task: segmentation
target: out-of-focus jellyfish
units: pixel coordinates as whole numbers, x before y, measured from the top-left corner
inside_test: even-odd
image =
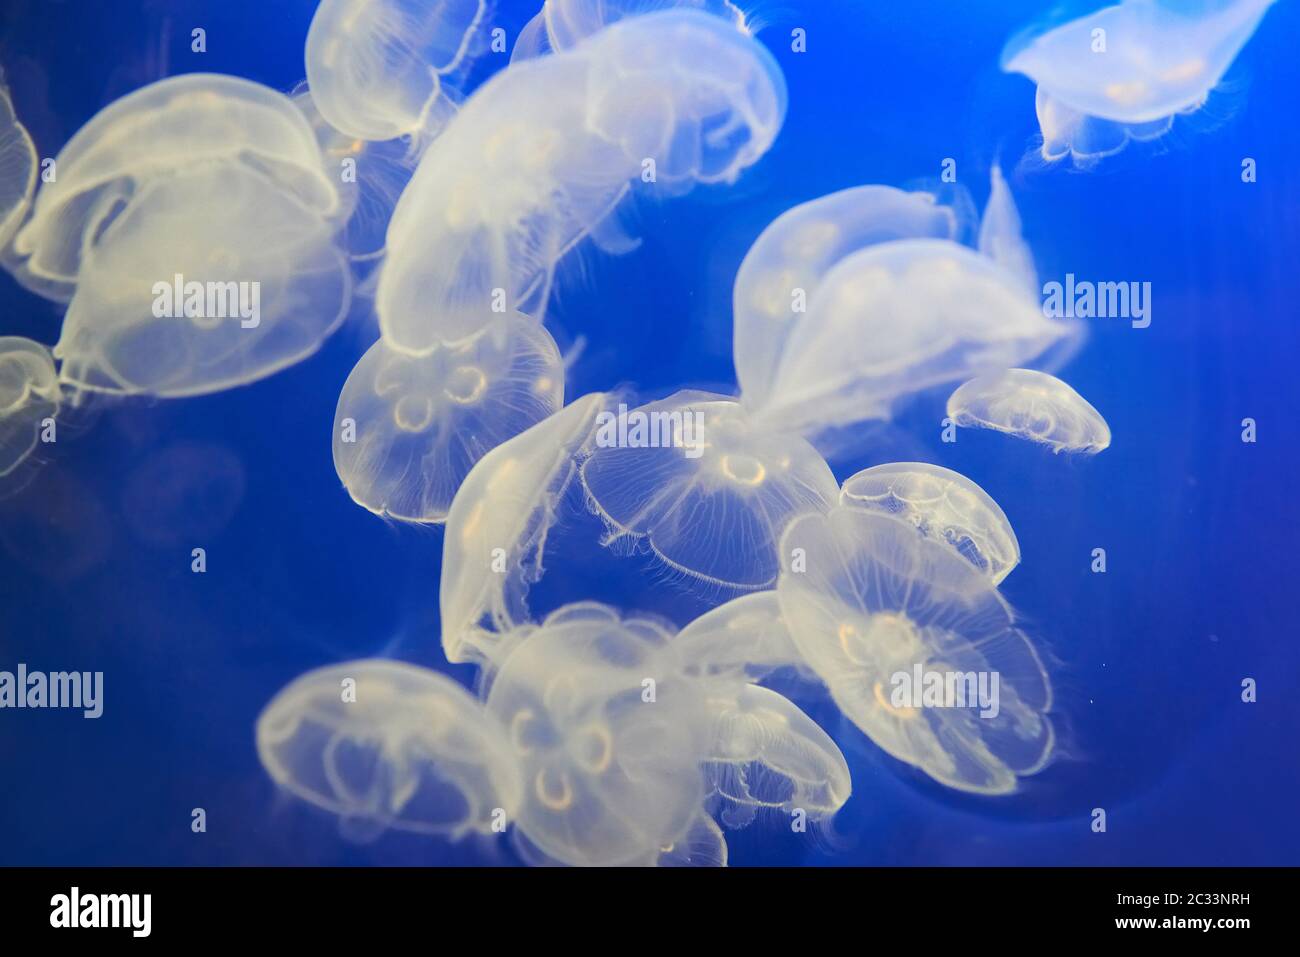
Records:
[[[62,401],[61,389],[50,351],[47,347],[30,339],[12,336],[0,336],[0,496],[17,492],[30,476],[30,459],[41,439],[42,433],[57,414]]]
[[[1050,162],[1071,155],[1076,163],[1086,165],[1122,149],[1130,139],[1150,140],[1169,130],[1176,115],[1195,112],[1205,101],[1257,27],[1273,0],[1203,0],[1179,5],[1168,0],[1125,0],[1117,4],[1043,31],[1029,31],[1012,40],[1002,54],[1003,70],[1024,74],[1038,84],[1036,110],[1043,138],[1042,157]]]
[[[835,501],[839,490],[829,466],[816,450],[798,435],[766,431],[751,424],[741,404],[721,396],[685,390],[658,402],[608,417],[597,432],[593,450],[582,466],[581,475],[591,506],[608,526],[607,544],[644,544],[667,566],[705,582],[730,588],[759,589],[773,585],[779,568],[776,544],[789,519],[805,510],[826,511]]]
[[[486,700],[487,711],[506,729],[512,752],[521,769],[524,792],[514,822],[532,844],[549,857],[572,866],[642,863],[689,835],[705,798],[701,759],[704,750],[705,712],[695,684],[663,667],[666,659],[656,625],[644,627],[622,621],[616,612],[588,602],[554,611],[508,654],[492,681]]]
[[[457,490],[476,462],[487,452],[553,414],[563,405],[564,365],[555,343],[545,329],[522,316],[494,327],[464,346],[442,346],[425,355],[411,356],[395,352],[381,339],[368,350],[349,375],[339,398],[334,424],[333,449],[335,468],[355,502],[378,514],[410,522],[443,523]]]
[[[383,336],[396,350],[416,354],[470,338],[505,310],[517,310],[542,319],[556,262],[577,242],[600,227],[627,194],[633,179],[651,175],[660,188],[678,191],[697,183],[729,183],[767,152],[785,115],[785,86],[780,70],[765,48],[716,17],[685,9],[630,18],[600,31],[565,53],[517,64],[486,82],[428,149],[394,213],[387,235],[387,255],[378,282],[376,305]]]
[[[440,131],[455,108],[443,83],[468,60],[482,39],[477,34],[488,13],[488,0],[322,0],[312,19],[306,41],[305,56],[307,78],[320,112],[333,128],[358,140],[378,141],[409,137],[417,141],[426,140]]]
[[[710,729],[705,760],[706,777],[712,787],[723,823],[729,827],[742,827],[750,823],[760,809],[801,810],[813,821],[829,819],[845,804],[851,793],[851,775],[843,755],[833,740],[797,706],[777,692],[752,684],[730,689],[718,685],[705,697]]]
[[[521,798],[522,782],[504,730],[464,688],[437,672],[390,660],[368,658],[310,671],[282,689],[260,714],[256,724],[256,746],[263,767],[278,785],[300,798],[342,817],[347,832],[362,837],[393,829],[460,838],[472,832],[487,834],[512,819]]]
[[[169,548],[191,542],[204,542],[219,534],[231,521],[243,500],[246,484],[244,465],[238,455],[228,447],[203,442],[180,441],[150,456],[129,474],[122,497],[123,513],[132,532],[143,541],[158,547]]]
[[[775,671],[801,667],[802,659],[781,616],[778,599],[774,589],[744,595],[727,602],[693,620],[673,640],[673,647],[685,674],[706,683],[735,685],[756,682]]]
[[[93,484],[85,482],[59,463],[52,463],[39,473],[40,481],[29,481],[8,498],[0,494],[0,545],[17,567],[59,584],[73,582],[97,571],[121,553],[121,546],[115,541],[113,512],[106,508]]]
[[[54,355],[62,361],[61,378],[80,389],[172,397],[210,393],[261,379],[312,354],[345,317],[352,284],[346,258],[334,243],[332,227],[316,211],[258,171],[233,163],[200,165],[187,172],[155,178],[141,188],[80,264],[79,279]]]
[[[892,515],[917,528],[923,536],[948,544],[998,585],[1021,560],[1019,543],[1004,512],[984,490],[964,475],[929,463],[903,462],[885,464],[862,470],[845,481],[841,489],[840,504]]]
[[[201,73],[163,79],[111,103],[81,128],[56,156],[57,179],[41,186],[31,216],[14,239],[15,276],[35,292],[57,299],[70,299],[85,258],[96,252],[114,222],[136,208],[154,181],[187,169],[222,163],[260,173],[268,182],[268,190],[285,194],[277,206],[292,202],[327,217],[338,212],[340,200],[335,181],[326,175],[318,142],[306,118],[288,97],[259,84],[236,77]],[[190,200],[206,205],[174,232],[163,232],[161,244],[185,237],[189,246],[198,243],[195,224],[222,217],[226,196],[210,191]]]
[[[4,250],[26,216],[35,188],[38,159],[34,144],[26,129],[17,119],[4,79],[3,71],[0,71],[0,250]]]
[[[742,32],[746,30],[744,14],[731,0],[545,0],[543,7],[524,27],[512,50],[511,63],[569,49],[581,40],[622,19],[674,9],[695,10],[721,17]]]
[[[528,622],[526,597],[529,586],[541,577],[545,542],[560,503],[577,470],[577,459],[591,442],[598,415],[609,397],[595,392],[581,398],[487,453],[474,465],[456,493],[447,516],[440,588],[442,643],[447,659],[453,663],[492,661],[505,635],[517,640],[514,630]]]
[[[1095,454],[1109,447],[1111,439],[1109,426],[1099,412],[1071,387],[1056,377],[1035,370],[1009,369],[999,373],[975,378],[960,386],[948,399],[947,414],[957,426],[987,428],[1047,445],[1056,453],[1064,451]]]
[[[992,581],[945,543],[926,536],[902,520],[865,510],[840,506],[825,515],[806,515],[793,522],[782,540],[782,554],[801,553],[807,566],[783,566],[778,588],[781,608],[797,647],[849,719],[891,756],[917,767],[942,784],[965,791],[993,794],[1014,791],[1018,777],[1043,769],[1053,750],[1054,734],[1048,715],[1052,700],[1049,679],[1038,656]]]
[[[1034,285],[1032,259],[1019,234],[1019,221],[1009,192],[995,169],[990,201],[981,228],[978,252],[958,242],[967,227],[960,210],[939,205],[932,195],[871,186],[847,190],[790,210],[763,231],[742,264],[735,287],[735,361],[742,401],[754,420],[767,428],[794,431],[809,436],[871,418],[887,419],[896,400],[924,389],[1036,358],[1067,338],[1074,327],[1045,318],[1030,287]]]

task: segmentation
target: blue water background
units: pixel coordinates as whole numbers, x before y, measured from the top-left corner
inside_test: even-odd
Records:
[[[617,259],[583,246],[562,268],[548,323],[563,348],[586,336],[567,396],[629,384],[651,398],[687,386],[732,390],[730,289],[739,261],[765,224],[792,205],[856,184],[934,181],[948,156],[981,206],[992,161],[1006,165],[1041,277],[1152,282],[1151,327],[1094,319],[1087,348],[1060,373],[1109,419],[1114,445],[1095,459],[1062,457],[990,432],[963,431],[954,445],[939,441],[945,389],[921,395],[856,458],[834,463],[839,479],[875,462],[922,458],[968,473],[1001,503],[1019,535],[1024,560],[1002,586],[1052,665],[1062,758],[1011,798],[978,799],[946,791],[882,754],[823,700],[805,703],[849,756],[855,793],[830,830],[799,836],[772,818],[729,835],[733,864],[1300,864],[1300,650],[1297,530],[1300,199],[1299,4],[1285,0],[1271,11],[1200,119],[1182,120],[1158,147],[1134,147],[1088,174],[1021,164],[1035,133],[1032,84],[997,70],[1003,41],[1048,10],[1039,2],[761,2],[752,10],[789,83],[790,115],[773,151],[733,187],[637,207],[641,249]],[[279,795],[256,761],[252,725],[265,702],[302,671],[352,658],[384,654],[473,678],[442,660],[436,614],[442,531],[390,526],[352,504],[335,475],[329,445],[336,398],[349,369],[375,334],[363,309],[310,360],[253,386],[193,400],[125,403],[67,440],[23,496],[0,504],[0,668],[103,670],[106,708],[98,721],[59,711],[0,711],[0,864],[419,864],[516,862],[503,840],[455,845],[397,833],[366,845],[344,841],[333,818]],[[299,82],[311,2],[248,0],[123,3],[4,0],[0,52],[18,112],[46,157],[107,102],[161,76],[202,70],[235,73],[286,91]],[[615,560],[593,543],[594,524],[578,522],[558,533],[535,608],[588,597],[685,621],[707,606],[636,559]],[[60,313],[0,274],[0,332],[55,341]],[[192,470],[171,474],[158,495],[128,493],[133,475],[178,442],[199,449]],[[513,37],[537,4],[504,0],[496,20]],[[207,548],[208,573],[190,573],[190,547]],[[190,53],[190,29],[206,28],[208,52]],[[1258,442],[1239,440],[1244,417],[1258,420]],[[1242,158],[1257,160],[1258,183],[1241,182]],[[1244,677],[1258,681],[1258,703],[1240,701]],[[792,28],[807,30],[808,52],[790,51]],[[1107,833],[1091,832],[1091,809],[1107,810]],[[1107,573],[1089,571],[1095,547],[1107,549]],[[194,807],[207,810],[207,833],[190,830]],[[234,458],[242,483],[213,465]],[[225,520],[219,502],[234,493],[239,504]],[[505,65],[489,56],[478,76]]]

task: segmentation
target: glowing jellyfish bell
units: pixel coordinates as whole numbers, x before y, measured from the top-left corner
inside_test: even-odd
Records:
[[[260,173],[279,193],[326,218],[338,213],[340,194],[324,167],[318,142],[307,120],[289,98],[265,86],[233,76],[199,73],[163,79],[109,104],[80,129],[56,156],[57,178],[39,189],[30,218],[14,238],[15,276],[35,292],[61,300],[70,299],[85,258],[97,250],[112,224],[131,210],[153,181],[209,164],[223,164]],[[205,219],[206,210],[198,210],[184,231],[192,234]],[[218,193],[203,197],[215,213],[225,201]]]
[[[512,51],[512,62],[570,49],[583,39],[612,24],[625,18],[670,10],[693,10],[721,17],[740,31],[746,31],[744,14],[731,0],[545,0],[542,9],[528,23],[521,32]]]
[[[949,397],[946,414],[959,426],[991,429],[1046,445],[1058,454],[1063,451],[1095,454],[1109,447],[1111,439],[1109,426],[1099,412],[1071,387],[1056,377],[1035,370],[1009,369],[1002,372],[972,379],[961,386]]]
[[[867,419],[886,419],[899,399],[934,386],[1033,359],[1066,341],[1078,328],[1046,318],[1037,304],[1032,257],[1019,234],[1019,217],[999,170],[994,170],[990,200],[980,227],[978,250],[958,243],[967,226],[959,209],[938,205],[931,194],[904,192],[883,187],[863,187],[822,198],[783,214],[761,235],[742,264],[735,287],[736,326],[734,355],[742,402],[758,425],[812,435]]]
[[[944,785],[968,792],[995,794],[1015,791],[1019,777],[1040,771],[1051,757],[1055,736],[1047,714],[1052,704],[1050,682],[1037,654],[991,580],[949,546],[892,517],[857,508],[838,507],[826,515],[807,515],[793,522],[782,540],[783,555],[800,548],[807,559],[804,572],[783,569],[777,591],[796,646],[824,682],[844,714],[889,755],[917,767]]]
[[[393,215],[387,234],[388,254],[379,277],[376,302],[382,333],[392,348],[415,354],[468,339],[508,308],[542,319],[556,262],[581,239],[600,231],[648,162],[654,163],[656,184],[677,193],[696,183],[731,183],[768,150],[785,115],[785,85],[779,69],[765,48],[718,18],[686,9],[630,18],[598,32],[566,53],[517,64],[495,76],[472,95],[444,133],[429,147]]]
[[[780,693],[752,684],[731,688],[714,686],[705,699],[710,722],[704,768],[725,826],[744,827],[762,810],[804,811],[811,821],[830,819],[847,801],[851,793],[851,777],[845,758],[833,740],[800,709]]]
[[[704,711],[694,684],[664,668],[663,638],[656,625],[622,621],[615,611],[587,602],[554,611],[509,654],[491,682],[486,709],[505,729],[523,781],[522,798],[514,820],[527,839],[549,858],[571,865],[607,865],[645,863],[692,832],[705,795],[702,771]]]
[[[307,78],[321,113],[333,127],[348,136],[367,141],[382,141],[406,136],[420,140],[440,131],[454,108],[444,83],[472,57],[490,4],[485,0],[325,0],[318,6],[308,31],[305,52]]]
[[[590,504],[608,527],[606,545],[643,544],[668,567],[711,585],[743,589],[770,588],[778,572],[777,542],[788,520],[803,511],[828,509],[839,492],[829,466],[816,450],[799,436],[760,429],[752,424],[739,403],[715,394],[685,391],[634,410],[608,416],[596,434],[593,450],[580,471]]]
[[[137,191],[80,264],[78,282],[53,355],[62,360],[61,377],[75,388],[103,392],[174,397],[210,393],[261,379],[312,354],[345,317],[352,288],[346,257],[335,245],[333,225],[265,175],[237,163],[196,165],[192,170],[154,179]]]
[[[278,693],[259,716],[256,725],[257,752],[264,768],[277,784],[299,798],[342,817],[348,833],[370,838],[390,828],[458,839],[474,832],[489,834],[503,817],[511,821],[521,798],[521,780],[504,729],[464,688],[437,672],[390,660],[366,659],[318,669],[301,676]]]
[[[903,462],[885,464],[862,470],[845,481],[840,494],[840,504],[895,516],[919,530],[927,538],[948,544],[998,585],[1021,560],[1019,543],[1004,512],[984,490],[964,475],[930,463]]]
[[[447,515],[440,592],[443,649],[449,661],[487,663],[504,656],[498,647],[508,636],[512,642],[520,637],[514,630],[528,623],[526,597],[529,586],[541,577],[544,545],[562,499],[577,470],[577,461],[592,439],[597,416],[609,399],[604,393],[593,393],[581,398],[487,453],[474,465],[456,493]]]
[[[35,147],[26,129],[17,118],[0,70],[0,252],[4,251],[26,215],[35,189],[38,159]]]
[[[1169,129],[1175,116],[1196,111],[1205,101],[1257,27],[1274,0],[1218,0],[1182,5],[1154,0],[1127,0],[1043,31],[1030,31],[1010,41],[1001,58],[1004,71],[1022,73],[1038,84],[1036,108],[1043,136],[1042,157],[1050,161],[1069,155],[1084,165],[1122,149],[1130,139],[1145,140],[1158,137]]]
[[[685,626],[673,640],[672,647],[686,675],[709,684],[721,683],[736,686],[758,681],[774,671],[801,667],[802,659],[782,618],[776,591],[766,590],[743,595],[719,606],[700,616]]]
[[[0,496],[18,491],[29,475],[24,465],[29,463],[48,421],[57,415],[62,399],[59,381],[49,349],[35,341],[21,337],[0,336]]]
[[[333,438],[334,467],[356,503],[378,514],[409,522],[438,523],[445,521],[458,487],[484,454],[553,414],[563,405],[564,367],[557,347],[545,329],[523,316],[500,323],[464,346],[441,346],[425,356],[411,356],[392,351],[381,339],[368,350],[347,378],[337,405]]]

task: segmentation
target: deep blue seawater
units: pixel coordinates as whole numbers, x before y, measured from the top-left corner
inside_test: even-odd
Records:
[[[1299,2],[1281,0],[1203,111],[1153,147],[1135,146],[1086,173],[1022,163],[1036,131],[1031,83],[997,70],[1003,42],[1048,9],[1028,0],[892,3],[869,0],[760,0],[750,9],[789,81],[790,111],[774,150],[734,186],[637,206],[642,247],[619,259],[582,247],[562,267],[547,323],[563,348],[586,336],[567,395],[628,384],[653,397],[687,386],[732,389],[730,295],[736,268],[760,229],[788,207],[854,184],[934,181],[948,156],[981,206],[993,160],[1006,167],[1041,278],[1152,282],[1152,325],[1091,319],[1088,345],[1060,374],[1106,415],[1114,445],[1093,459],[1071,458],[989,432],[962,430],[955,445],[939,441],[946,388],[919,396],[854,459],[832,462],[840,480],[867,464],[927,459],[970,475],[1005,508],[1023,547],[1023,561],[1002,586],[1047,658],[1055,684],[1061,759],[1011,798],[978,799],[947,791],[881,753],[824,701],[805,703],[849,756],[855,793],[830,830],[811,839],[772,819],[728,835],[733,864],[1300,864],[1300,561],[1300,424],[1300,251]],[[329,445],[336,398],[349,369],[374,336],[363,307],[310,361],[248,387],[192,400],[121,403],[58,443],[57,453],[22,496],[0,503],[0,667],[105,672],[104,716],[91,722],[72,711],[0,711],[0,864],[410,864],[515,862],[505,842],[457,845],[395,833],[363,846],[343,840],[332,817],[279,795],[256,761],[252,725],[267,700],[302,671],[352,658],[383,654],[473,678],[441,659],[437,606],[442,531],[390,526],[353,504],[336,478]],[[106,103],[162,76],[202,70],[235,73],[287,91],[303,77],[303,45],[314,4],[298,0],[0,1],[0,55],[18,112],[46,157]],[[595,524],[578,521],[557,532],[534,609],[588,597],[685,621],[708,605],[638,559],[615,559],[594,544]],[[60,313],[0,274],[0,332],[54,342]],[[496,20],[512,37],[537,7],[537,0],[503,0]],[[190,573],[190,548],[207,549],[207,574]],[[159,470],[156,456],[180,444],[179,467]],[[190,52],[191,28],[207,30],[207,53]],[[793,28],[807,30],[807,53],[790,51]],[[1257,160],[1258,182],[1240,181],[1244,157]],[[1258,703],[1240,701],[1245,677],[1257,680]],[[1092,833],[1091,809],[1107,810],[1107,832]],[[1089,571],[1096,547],[1107,549],[1107,573]],[[194,807],[206,809],[207,833],[191,833]],[[1245,417],[1257,420],[1258,442],[1240,441]],[[476,78],[505,65],[489,54]]]

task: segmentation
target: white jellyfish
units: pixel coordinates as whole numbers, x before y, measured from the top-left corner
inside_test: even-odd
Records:
[[[673,640],[672,647],[685,674],[703,682],[741,685],[758,681],[781,669],[801,669],[802,659],[781,616],[778,598],[773,589],[743,595],[725,603],[700,616],[685,626]]]
[[[811,821],[830,819],[847,801],[851,792],[851,777],[845,758],[833,740],[797,706],[776,691],[750,684],[737,687],[715,686],[705,696],[709,722],[706,773],[725,827],[747,826],[761,809],[803,810]]]
[[[1050,162],[1070,154],[1076,163],[1085,166],[1122,149],[1130,139],[1150,140],[1169,130],[1176,115],[1194,112],[1202,105],[1256,29],[1274,0],[1212,0],[1180,5],[1161,0],[1126,0],[1041,32],[1031,31],[1012,40],[1002,55],[1003,70],[1022,73],[1037,83],[1036,109],[1043,138],[1042,157]]]
[[[964,475],[930,463],[901,462],[880,465],[860,471],[845,481],[841,489],[840,504],[892,515],[916,527],[925,537],[948,544],[998,585],[1021,560],[1019,543],[1004,512],[984,490]]]
[[[797,647],[849,719],[888,754],[917,767],[942,784],[964,791],[992,794],[1014,791],[1019,777],[1041,771],[1053,752],[1054,734],[1048,713],[1052,702],[1050,683],[1039,657],[991,580],[949,547],[896,518],[861,509],[840,507],[825,515],[806,515],[792,523],[782,541],[783,554],[800,548],[807,557],[806,571],[783,568],[778,587],[781,608]]]
[[[1064,451],[1095,454],[1109,447],[1111,439],[1109,426],[1099,412],[1071,387],[1056,377],[1035,370],[1007,369],[1002,372],[972,379],[958,388],[948,399],[947,412],[952,421],[959,426],[991,429],[1047,445],[1056,453]]]
[[[770,588],[778,572],[777,542],[789,519],[806,510],[827,510],[839,493],[832,471],[817,451],[799,436],[755,428],[739,403],[714,394],[686,391],[628,412],[608,413],[598,429],[591,454],[582,465],[581,475],[591,506],[609,528],[605,544],[642,543],[669,567],[709,584],[742,589]]]
[[[455,109],[444,83],[466,63],[483,43],[478,33],[490,10],[488,0],[322,0],[312,19],[305,46],[306,75],[319,110],[330,125],[347,136],[368,142],[406,137],[424,141],[439,132]]]
[[[980,231],[978,252],[958,242],[967,227],[960,210],[937,205],[932,195],[871,186],[844,191],[791,210],[772,223],[757,240],[742,265],[736,281],[734,355],[742,402],[754,420],[767,428],[795,431],[813,439],[825,431],[868,419],[885,419],[898,399],[925,389],[1042,356],[1078,329],[1046,318],[1035,300],[1032,258],[1019,235],[1019,221],[1008,189],[995,168],[991,196]]]
[[[0,336],[0,496],[17,492],[30,476],[27,467],[44,431],[48,430],[60,408],[63,396],[49,348],[24,337]]]
[[[557,347],[546,330],[522,316],[490,328],[464,346],[442,346],[427,355],[411,356],[395,352],[381,339],[368,350],[349,375],[338,400],[333,437],[335,470],[355,502],[375,513],[410,522],[443,523],[461,482],[485,453],[550,416],[563,405],[564,367]]]
[[[745,19],[741,10],[730,0],[545,0],[542,9],[524,27],[512,51],[512,62],[570,49],[581,40],[622,19],[673,9],[695,10],[721,17],[740,31],[745,31]]]
[[[109,224],[92,250],[80,258],[77,287],[53,354],[62,361],[61,377],[77,389],[168,397],[195,395],[226,389],[263,378],[312,354],[345,317],[352,284],[346,258],[334,243],[332,227],[314,210],[260,172],[235,163],[202,164],[184,172],[153,179],[134,193],[127,208]]]
[[[767,152],[785,115],[785,85],[778,67],[762,46],[714,16],[686,10],[629,18],[600,31],[565,53],[517,64],[484,83],[427,151],[393,215],[375,301],[383,335],[393,349],[416,354],[470,338],[508,308],[542,318],[556,262],[568,249],[601,225],[627,194],[631,181],[653,167],[654,182],[677,191],[695,183],[729,183]]]
[[[554,611],[506,656],[487,693],[486,709],[505,729],[524,784],[521,801],[513,820],[528,841],[548,857],[569,865],[643,864],[692,833],[705,795],[701,763],[706,725],[703,703],[694,684],[666,668],[659,625],[622,621],[616,612],[591,602]]]
[[[449,662],[486,662],[501,655],[498,645],[519,640],[515,629],[528,623],[526,597],[529,586],[540,578],[546,538],[560,503],[577,470],[577,459],[590,443],[598,414],[609,399],[604,393],[593,393],[581,398],[487,453],[474,465],[456,493],[447,516],[440,587],[440,601],[443,649]]]
[[[367,838],[389,829],[445,836],[454,840],[475,832],[488,834],[512,820],[523,794],[519,771],[503,727],[464,688],[438,672],[394,661],[370,658],[317,669],[300,677],[279,692],[260,714],[255,727],[258,756],[271,779],[292,794],[341,817],[348,833]]]
[[[85,258],[95,252],[112,224],[132,209],[153,182],[176,172],[212,164],[232,165],[259,173],[289,201],[329,218],[339,211],[340,197],[334,181],[326,174],[318,142],[307,120],[288,97],[259,84],[236,77],[199,73],[160,80],[108,105],[79,130],[54,159],[58,177],[38,190],[31,217],[14,238],[15,276],[35,292],[61,300],[70,299]],[[218,192],[194,198],[206,201],[182,231],[193,235],[210,213],[220,217],[224,200]]]
[[[17,119],[10,96],[0,70],[0,251],[4,250],[26,215],[35,189],[38,160],[35,147],[26,129]]]

